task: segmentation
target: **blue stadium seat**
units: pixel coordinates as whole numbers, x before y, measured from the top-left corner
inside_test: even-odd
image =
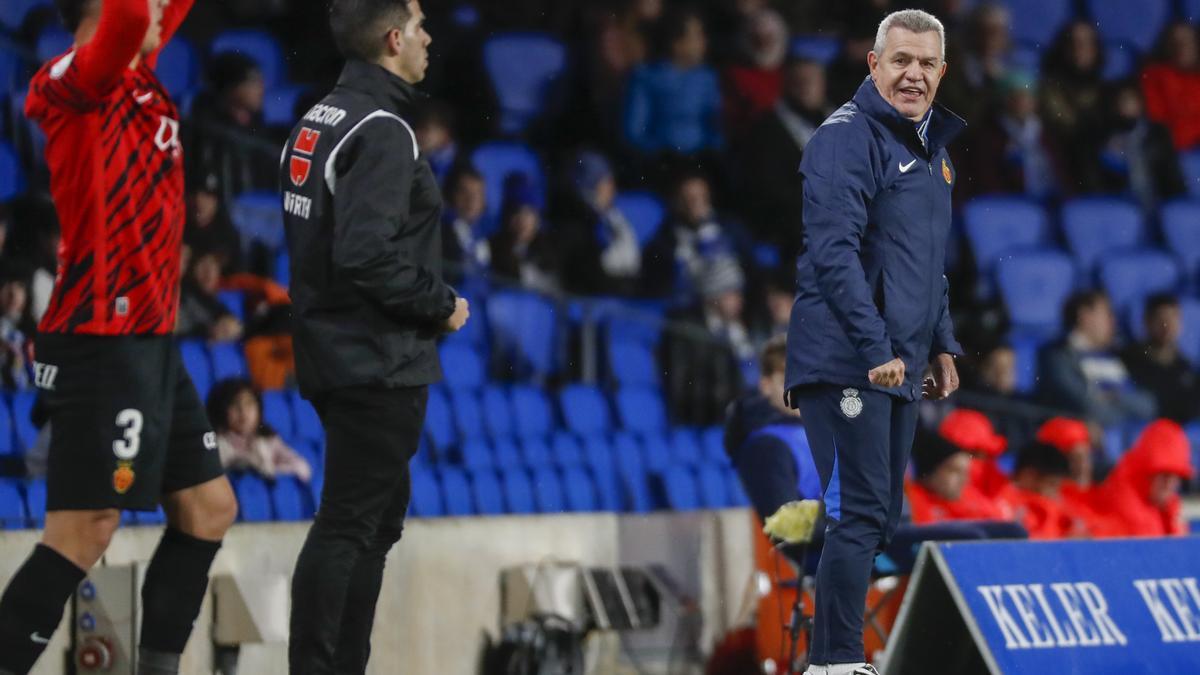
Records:
[[[536,437],[524,438],[520,443],[521,455],[523,459],[523,464],[528,467],[533,467],[552,463],[552,455],[548,445],[540,438]]]
[[[551,301],[533,293],[517,291],[497,292],[487,302],[486,313],[493,340],[492,349],[502,355],[512,377],[523,378],[530,377],[545,378],[559,371],[558,346],[558,331],[555,308]]]
[[[491,467],[495,465],[492,448],[488,442],[482,438],[464,440],[459,449],[458,456],[458,463],[469,469]]]
[[[10,407],[7,401],[0,397],[0,456],[5,456],[22,453],[23,448],[18,447],[15,441],[15,430]]]
[[[665,470],[661,476],[666,504],[670,509],[677,511],[687,511],[700,509],[702,506],[695,476],[688,467],[677,465],[672,465]]]
[[[297,122],[297,104],[309,91],[309,87],[302,85],[286,85],[271,89],[264,94],[263,119],[266,124],[273,126],[290,127]]]
[[[30,416],[37,397],[37,392],[33,390],[20,390],[12,393],[12,419],[15,432],[15,438],[19,452],[23,453],[32,447],[37,442],[38,430],[34,425]]]
[[[672,462],[689,466],[696,466],[702,462],[703,456],[699,433],[695,428],[687,427],[673,427],[669,434],[669,440]]]
[[[1053,333],[1033,334],[1017,332],[1007,338],[1014,352],[1016,375],[1016,391],[1022,394],[1032,394],[1036,391],[1038,371],[1039,354]]]
[[[7,141],[0,141],[0,202],[6,202],[24,192],[26,184],[25,177],[15,150]]]
[[[814,61],[827,65],[836,59],[842,48],[841,41],[836,37],[820,34],[803,34],[792,37],[789,46],[790,57]]]
[[[481,403],[484,425],[489,436],[494,439],[511,439],[514,434],[514,426],[513,415],[508,393],[504,387],[493,384],[484,387],[481,396]]]
[[[726,493],[730,506],[739,507],[750,506],[750,500],[744,489],[739,476],[735,470],[727,467],[724,471],[726,479]]]
[[[1036,247],[1046,242],[1049,237],[1048,217],[1044,209],[1032,200],[1016,197],[989,196],[972,199],[963,210],[964,229],[977,266],[982,275],[990,275],[997,260],[1009,253],[1019,249]]]
[[[284,244],[283,218],[279,194],[272,191],[250,191],[237,196],[229,206],[229,216],[240,233],[244,244],[253,241],[260,242],[270,251],[280,250]]]
[[[701,440],[703,451],[703,456],[706,461],[713,462],[723,465],[728,465],[730,461],[724,445],[724,435],[725,431],[724,427],[718,425],[703,429],[701,433]]]
[[[245,378],[247,374],[247,368],[241,343],[234,341],[212,343],[210,347],[214,382],[232,378]]]
[[[242,290],[222,290],[218,292],[217,297],[224,307],[240,322],[245,323],[245,296]]]
[[[311,403],[301,397],[298,391],[292,391],[292,403],[294,434],[303,440],[320,442],[324,441],[324,431],[319,416]]]
[[[431,387],[429,390],[428,401],[426,409],[425,430],[438,456],[444,456],[448,449],[456,443],[457,437],[449,403],[441,387]]]
[[[563,388],[559,395],[560,406],[565,423],[570,430],[583,437],[593,434],[605,434],[611,430],[611,421],[608,403],[601,391],[592,385],[572,384]]]
[[[657,387],[660,383],[659,369],[652,345],[630,340],[608,340],[607,358],[610,376],[615,384],[622,386],[646,386]]]
[[[512,467],[502,470],[501,475],[508,512],[515,514],[525,514],[534,513],[536,509],[533,493],[533,488],[527,471],[520,467]]]
[[[641,343],[653,348],[659,344],[663,327],[665,322],[663,307],[641,303],[637,304],[623,302],[614,306],[602,317],[609,342],[621,342],[625,341]]]
[[[1004,0],[1000,3],[1009,8],[1011,21],[1010,30],[1012,39],[1016,42],[1036,44],[1047,47],[1058,32],[1073,16],[1072,0]]]
[[[179,342],[179,348],[182,362],[198,391],[202,399],[206,399],[213,382],[212,367],[204,341],[200,339],[186,339]]]
[[[257,475],[250,473],[245,473],[239,476],[234,477],[233,485],[239,506],[239,520],[246,522],[263,522],[272,520],[272,513],[270,496],[265,482]]]
[[[1103,45],[1105,59],[1102,74],[1102,78],[1107,81],[1114,81],[1124,79],[1133,74],[1138,64],[1138,55],[1132,47],[1124,43],[1107,43]]]
[[[565,494],[566,510],[574,512],[591,512],[599,510],[600,506],[596,488],[587,469],[578,466],[565,468],[562,475],[562,482]]]
[[[654,237],[663,221],[665,214],[665,208],[661,199],[651,191],[634,190],[622,192],[615,198],[614,205],[629,221],[637,235],[639,244],[644,246]]]
[[[306,489],[302,488],[298,480],[291,476],[279,476],[270,489],[271,501],[276,519],[283,521],[294,521],[305,520],[312,517],[313,512],[305,495]]]
[[[1180,164],[1185,180],[1188,193],[1194,197],[1200,197],[1200,149],[1196,149],[1180,153]]]
[[[584,462],[584,454],[580,443],[573,434],[565,430],[555,431],[551,443],[551,454],[554,464],[561,467],[572,466],[578,466]]]
[[[1200,0],[1180,0],[1180,17],[1192,24],[1200,23]]]
[[[410,515],[418,517],[436,517],[444,514],[441,492],[440,486],[434,473],[426,469],[419,468],[413,470],[411,474],[411,497],[409,509]]]
[[[21,529],[26,527],[27,513],[23,499],[20,493],[16,479],[6,478],[0,478],[0,529]]]
[[[654,506],[648,486],[645,466],[642,456],[642,448],[635,438],[628,434],[616,434],[613,440],[613,452],[616,474],[621,491],[625,511],[639,513],[651,510]]]
[[[1101,197],[1077,198],[1065,203],[1061,213],[1063,231],[1069,248],[1080,266],[1080,272],[1089,276],[1102,256],[1109,251],[1138,247],[1144,239],[1144,224],[1141,211],[1135,204],[1121,199]]]
[[[27,514],[35,527],[41,527],[44,522],[46,510],[46,481],[44,478],[30,479],[25,486]]]
[[[9,92],[16,92],[21,78],[23,62],[17,53],[0,45],[0,101],[5,101]],[[0,120],[8,114],[6,110],[0,108]]]
[[[518,384],[513,386],[510,392],[513,413],[514,431],[519,438],[542,438],[549,434],[554,425],[554,419],[551,404],[544,390],[534,386]]]
[[[453,389],[450,394],[450,402],[454,417],[456,430],[459,438],[464,440],[481,439],[485,437],[482,414],[478,397],[474,391],[462,389]]]
[[[1136,2],[1114,2],[1110,0],[1086,0],[1087,10],[1093,19],[1102,38],[1106,42],[1129,43],[1144,53],[1149,51],[1158,39],[1171,13],[1170,0],[1140,0]]]
[[[1100,264],[1100,279],[1118,316],[1124,316],[1131,306],[1139,306],[1144,299],[1153,293],[1174,291],[1179,287],[1182,277],[1177,261],[1174,257],[1162,251],[1147,249],[1109,254]]]
[[[501,486],[493,470],[486,468],[480,468],[470,472],[471,492],[476,512],[481,515],[497,515],[505,512],[505,506]]]
[[[465,516],[474,514],[472,493],[467,478],[463,471],[457,468],[444,466],[440,469],[441,489],[445,507],[445,515],[452,516]]]
[[[506,176],[512,172],[520,172],[528,177],[536,193],[539,207],[545,204],[545,178],[539,157],[527,146],[521,143],[502,141],[483,143],[471,154],[471,162],[484,178],[485,184],[487,211],[482,234],[490,236],[497,227],[499,214],[503,198],[503,187]]]
[[[655,434],[664,432],[668,425],[664,402],[660,390],[648,387],[622,387],[615,396],[616,406],[623,428],[643,434]]]
[[[566,510],[566,506],[561,479],[556,469],[549,466],[542,466],[532,470],[532,483],[534,499],[538,512],[543,513],[560,513]]]
[[[696,470],[697,485],[701,503],[705,508],[714,509],[724,508],[731,505],[732,500],[728,493],[728,486],[723,469],[713,463],[703,463]]]
[[[286,392],[277,390],[262,392],[263,409],[262,413],[263,421],[272,428],[283,438],[289,439],[294,437],[294,427],[291,407]]]
[[[526,32],[499,33],[487,39],[482,48],[483,66],[489,77],[499,105],[499,130],[505,134],[521,134],[539,116],[548,113],[547,106],[552,102],[556,85],[562,81],[567,65],[567,52],[564,43],[547,34]],[[521,64],[517,69],[512,64]]]
[[[165,525],[167,521],[165,513],[161,505],[150,511],[142,511],[134,512],[134,520],[138,525],[149,526]]]
[[[74,41],[73,36],[58,25],[52,25],[42,30],[37,38],[35,46],[35,57],[38,63],[42,64],[66,52],[71,49]]]
[[[287,76],[283,49],[274,35],[264,30],[246,29],[234,29],[221,32],[213,38],[210,49],[213,55],[231,51],[245,55],[255,61],[262,73],[265,87],[269,90],[286,82]]]
[[[518,466],[524,465],[523,455],[516,443],[509,439],[499,439],[494,441],[492,445],[494,462],[497,467]]]
[[[1015,253],[997,264],[996,274],[998,288],[1007,308],[1015,331],[1048,337],[1056,334],[1060,328],[1062,304],[1074,289],[1076,274],[1075,267],[1069,257],[1057,251],[1044,250]]]
[[[483,385],[485,377],[485,368],[483,360],[480,356],[471,346],[463,344],[442,344],[439,349],[445,384],[451,388],[476,389]]]
[[[1163,236],[1171,251],[1181,259],[1185,266],[1186,277],[1190,280],[1194,280],[1200,265],[1200,200],[1192,199],[1178,199],[1163,205],[1160,211],[1160,220]]]
[[[34,8],[40,6],[51,6],[51,0],[5,0],[0,5],[0,25],[14,32],[21,27],[25,19]]]
[[[199,77],[199,60],[193,45],[184,36],[176,35],[159,52],[155,69],[157,76],[170,96],[178,101],[180,96],[197,88]]]
[[[672,462],[670,445],[664,433],[652,433],[644,435],[641,439],[644,465],[649,474],[658,474],[665,470]]]

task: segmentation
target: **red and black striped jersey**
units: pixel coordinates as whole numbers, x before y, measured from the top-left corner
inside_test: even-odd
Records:
[[[180,273],[180,256],[185,218],[183,168],[178,111],[153,71],[157,52],[131,66],[150,24],[147,0],[105,0],[98,28],[91,41],[47,62],[32,79],[25,109],[26,116],[37,123],[47,135],[46,160],[50,170],[52,195],[62,228],[55,288],[38,329],[43,332],[109,335],[172,333],[176,319]],[[164,44],[186,15],[192,0],[173,0],[164,11],[161,36]]]

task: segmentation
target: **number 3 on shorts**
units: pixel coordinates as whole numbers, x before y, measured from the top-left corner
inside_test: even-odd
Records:
[[[133,460],[140,451],[140,437],[143,427],[143,416],[140,410],[134,409],[123,409],[116,417],[116,425],[123,430],[123,439],[113,441],[113,452],[119,460]]]

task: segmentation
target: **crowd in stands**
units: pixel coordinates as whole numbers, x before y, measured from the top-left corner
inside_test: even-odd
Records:
[[[674,0],[526,0],[498,3],[465,0],[425,6],[433,41],[426,102],[410,122],[445,196],[443,243],[450,277],[473,301],[520,287],[552,299],[568,356],[538,374],[538,384],[554,387],[588,376],[577,351],[590,348],[569,316],[572,303],[613,299],[666,324],[650,338],[652,377],[674,425],[721,425],[729,403],[758,382],[757,351],[787,326],[796,253],[803,245],[799,160],[818,125],[862,84],[878,21],[889,11],[916,4],[946,23],[949,71],[937,98],[970,124],[952,148],[960,219],[950,257],[951,303],[966,355],[960,362],[967,397],[1007,442],[1013,489],[1045,496],[1043,477],[1061,477],[1060,459],[1034,442],[1045,419],[1062,414],[1082,421],[1089,445],[1111,460],[1174,435],[1164,432],[1134,444],[1142,425],[1162,416],[1194,432],[1200,303],[1194,299],[1200,256],[1200,49],[1195,2],[1156,0],[1146,6],[1097,0],[1049,0],[1039,16],[1014,15],[1004,2],[849,0],[843,2],[730,0],[691,4]],[[247,378],[261,391],[291,386],[285,258],[277,222],[278,151],[288,129],[336,79],[340,63],[309,3],[258,1],[198,6],[158,68],[183,113],[188,209],[179,335],[215,344],[239,341]],[[58,233],[34,130],[20,116],[21,89],[35,63],[70,48],[45,2],[19,0],[32,9],[0,29],[0,84],[7,86],[1,164],[12,155],[14,179],[0,186],[0,373],[9,389],[29,387],[35,328],[53,284]],[[284,445],[244,418],[221,453],[264,473],[296,466]],[[965,463],[959,454],[933,441],[919,444],[916,487],[949,502]],[[1140,499],[1146,462],[1114,471],[1122,500]],[[487,376],[504,381],[526,371],[495,359]],[[1118,264],[1136,254],[1159,265],[1119,275]],[[932,428],[955,416],[940,404],[924,415]]]

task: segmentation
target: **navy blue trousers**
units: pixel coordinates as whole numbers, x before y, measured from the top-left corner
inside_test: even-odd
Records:
[[[865,605],[874,559],[883,550],[895,532],[903,507],[903,481],[917,424],[918,404],[877,392],[830,385],[812,385],[793,389],[790,398],[801,411],[813,458],[822,482],[826,517],[825,540],[817,570],[813,633],[809,663],[823,665],[864,661],[863,630]]]

